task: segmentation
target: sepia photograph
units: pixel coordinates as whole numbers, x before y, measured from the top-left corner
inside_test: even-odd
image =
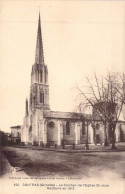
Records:
[[[83,194],[91,194],[92,192],[99,194],[125,194],[125,1],[95,0],[46,0],[37,1],[33,0],[1,0],[0,3],[0,110],[0,193],[5,194],[24,194],[28,192],[41,194],[58,193],[74,193],[79,192]]]

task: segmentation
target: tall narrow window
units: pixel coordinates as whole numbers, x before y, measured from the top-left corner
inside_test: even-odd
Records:
[[[85,130],[86,126],[85,128],[85,122],[82,122],[82,135],[85,135]]]
[[[42,93],[42,98],[44,104],[44,93]]]
[[[66,135],[70,135],[70,122],[68,120],[66,123]]]
[[[100,126],[97,122],[96,127],[96,129],[99,130],[100,128]]]
[[[41,69],[40,74],[40,82],[42,82],[43,78],[43,71]]]
[[[32,125],[30,125],[29,130],[30,133],[32,130]]]
[[[42,92],[40,92],[40,103],[42,103],[43,102],[42,97]]]
[[[44,93],[42,92],[40,92],[40,103],[44,103]]]

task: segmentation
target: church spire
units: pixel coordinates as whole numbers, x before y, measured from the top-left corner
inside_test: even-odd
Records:
[[[42,39],[41,24],[40,13],[39,11],[39,15],[38,26],[37,37],[36,50],[35,63],[39,64],[43,64],[44,66],[44,61],[43,46]]]

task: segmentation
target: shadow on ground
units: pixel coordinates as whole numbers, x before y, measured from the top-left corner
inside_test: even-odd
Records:
[[[69,176],[76,177],[98,177],[109,175],[105,173],[110,172],[119,176],[123,178],[125,178],[125,172],[124,168],[125,158],[124,152],[115,152],[111,153],[111,152],[89,153],[63,153],[51,151],[36,150],[32,150],[16,148],[8,147],[4,147],[2,151],[2,152],[6,157],[10,164],[14,167],[19,167],[19,169],[23,171],[29,176],[61,176],[65,177]]]

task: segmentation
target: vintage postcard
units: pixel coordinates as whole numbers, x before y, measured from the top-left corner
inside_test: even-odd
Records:
[[[80,0],[43,0],[39,1],[31,0],[1,0],[0,3],[0,116],[0,193],[5,194],[15,194],[36,193],[41,194],[58,193],[105,194],[125,194],[125,53],[125,1],[112,1],[104,0],[100,1]]]

